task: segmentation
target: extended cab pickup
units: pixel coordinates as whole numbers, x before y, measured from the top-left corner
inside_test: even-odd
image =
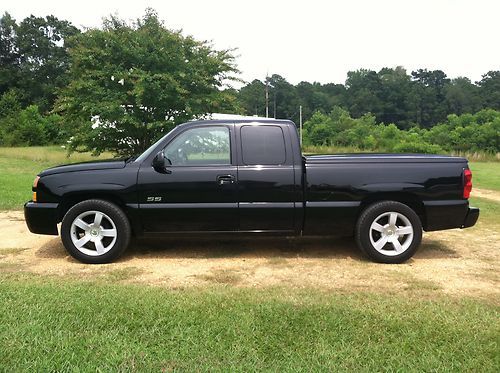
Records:
[[[102,263],[114,260],[125,250],[132,235],[220,233],[245,234],[265,233],[288,235],[354,235],[360,249],[373,260],[386,263],[400,263],[411,257],[419,246],[423,230],[428,231],[472,227],[478,219],[480,209],[469,207],[468,200],[472,185],[467,160],[459,157],[430,155],[358,154],[302,156],[296,126],[289,120],[249,120],[197,121],[179,125],[135,159],[82,163],[49,168],[38,175],[33,186],[33,200],[25,204],[26,223],[32,233],[57,235],[59,221],[63,244],[72,256],[85,263]]]

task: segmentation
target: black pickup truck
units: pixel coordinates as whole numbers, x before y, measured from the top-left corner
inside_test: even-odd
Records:
[[[179,125],[153,145],[137,158],[66,165],[47,169],[36,177],[33,187],[33,199],[25,204],[25,218],[31,233],[57,235],[59,221],[62,241],[71,256],[85,263],[105,263],[116,259],[128,246],[131,235],[138,236],[149,234],[228,234],[329,235],[353,235],[360,249],[373,260],[385,263],[399,263],[411,258],[421,242],[422,232],[474,226],[479,216],[479,209],[469,206],[468,200],[472,185],[472,176],[465,158],[433,155],[358,154],[302,156],[296,126],[289,120],[250,120],[196,121]]]

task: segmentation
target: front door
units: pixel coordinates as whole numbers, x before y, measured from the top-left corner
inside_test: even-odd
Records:
[[[213,125],[215,126],[191,127],[180,133],[165,147],[164,152],[168,166],[164,173],[156,170],[150,165],[141,166],[138,183],[139,188],[140,211],[145,232],[236,231],[238,228],[237,173],[236,158],[231,145],[234,141],[234,125]]]

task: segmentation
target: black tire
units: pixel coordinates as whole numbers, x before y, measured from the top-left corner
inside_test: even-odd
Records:
[[[94,199],[81,202],[73,206],[65,215],[62,221],[61,232],[61,237],[63,244],[70,255],[81,262],[91,264],[100,264],[112,262],[122,255],[122,254],[128,246],[130,241],[131,231],[130,224],[127,217],[121,209],[114,204],[103,200]],[[102,221],[98,226],[103,229],[92,230],[92,234],[96,233],[96,236],[90,236],[90,231],[77,227],[72,227],[75,220],[80,216],[88,214],[88,217],[78,218],[91,226],[97,227],[97,224],[93,225],[92,216],[94,212],[94,218],[100,213],[102,217]],[[93,239],[101,241],[101,245],[107,245],[107,247],[103,246],[103,254],[98,254],[97,243],[88,240],[80,249],[76,246],[73,240],[83,236]],[[108,237],[98,236],[96,232],[103,232],[107,229],[114,237]]]
[[[381,201],[368,206],[361,214],[356,224],[355,235],[356,242],[361,251],[372,260],[381,263],[395,264],[404,262],[413,256],[417,250],[422,240],[422,225],[420,219],[413,209],[404,204],[393,201]],[[390,225],[390,219],[396,216],[396,223]],[[410,224],[413,232],[404,234],[409,228]],[[382,225],[386,218],[388,224]],[[374,247],[379,243],[379,248]],[[384,243],[385,239],[389,240]],[[374,226],[372,230],[372,223]]]

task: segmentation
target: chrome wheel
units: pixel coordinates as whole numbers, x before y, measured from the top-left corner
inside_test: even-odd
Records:
[[[370,241],[374,249],[383,255],[394,256],[401,254],[407,250],[413,242],[414,232],[413,227],[409,219],[404,215],[398,212],[390,211],[392,212],[385,212],[374,219],[370,227],[369,234]]]
[[[82,253],[91,256],[99,256],[104,254],[111,250],[115,244],[117,239],[117,230],[114,222],[109,216],[99,211],[86,211],[77,216],[72,222],[70,230],[70,235],[73,245]]]

